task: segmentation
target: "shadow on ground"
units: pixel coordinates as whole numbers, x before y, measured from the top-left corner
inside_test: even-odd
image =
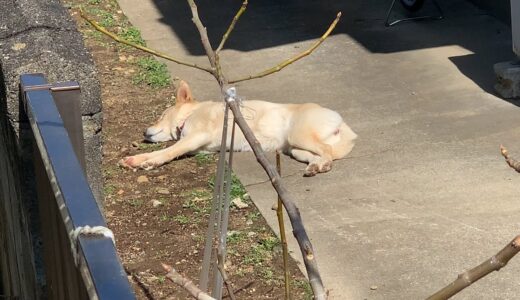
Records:
[[[333,34],[347,34],[371,53],[390,53],[454,45],[458,45],[474,54],[449,58],[460,71],[487,92],[494,94],[493,85],[495,81],[492,64],[512,59],[511,42],[511,32],[507,25],[498,22],[485,11],[479,9],[467,1],[461,0],[450,1],[448,0],[438,1],[445,14],[445,20],[402,23],[392,27],[384,27],[384,20],[391,1],[369,0],[332,1],[328,0],[297,1],[293,0],[281,1],[265,0],[261,1],[250,1],[247,10],[240,20],[226,45],[227,48],[245,52],[314,39],[320,37],[340,10],[344,15]],[[153,0],[163,17],[161,22],[170,25],[191,55],[205,55],[199,36],[191,20],[190,8],[184,0],[173,1]],[[208,34],[214,48],[219,41],[242,2],[238,0],[197,0],[201,18],[208,29]],[[468,19],[476,17],[490,24],[482,31],[475,31]],[[437,12],[429,0],[417,14],[434,14]],[[408,13],[397,4],[390,18],[404,17]],[[489,43],[496,44],[491,53]],[[389,74],[389,76],[398,76],[398,74]]]

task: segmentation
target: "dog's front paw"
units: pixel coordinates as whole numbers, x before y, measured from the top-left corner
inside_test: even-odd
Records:
[[[141,168],[141,164],[142,166],[147,160],[147,156],[143,155],[137,155],[133,156],[129,156],[122,159],[118,162],[119,166],[131,169]]]

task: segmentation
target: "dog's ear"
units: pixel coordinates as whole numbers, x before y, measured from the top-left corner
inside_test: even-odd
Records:
[[[194,101],[193,100],[192,94],[191,90],[189,86],[185,81],[181,81],[177,89],[176,102],[176,104],[182,104],[190,102]]]

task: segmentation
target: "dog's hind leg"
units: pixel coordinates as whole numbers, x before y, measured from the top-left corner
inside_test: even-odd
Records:
[[[313,162],[318,159],[320,157],[308,151],[296,148],[291,148],[288,152],[288,154],[292,156],[295,159],[301,162],[308,163]]]
[[[324,143],[316,135],[304,135],[300,132],[292,135],[289,139],[289,143],[293,148],[291,153],[297,160],[309,162],[304,174],[306,176],[313,176],[318,173],[322,173],[330,171],[332,167],[332,149],[331,145]]]
[[[316,155],[313,153],[306,150],[295,148],[290,148],[289,154],[295,159],[301,162],[308,163],[308,166],[306,167],[304,175],[307,176],[313,176],[321,172],[325,172],[331,169],[323,168],[323,170],[320,170],[320,156]]]

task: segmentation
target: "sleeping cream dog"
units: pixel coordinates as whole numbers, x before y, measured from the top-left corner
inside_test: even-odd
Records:
[[[279,104],[262,101],[249,100],[243,102],[242,112],[245,119],[260,143],[264,151],[271,151],[280,150],[299,161],[308,163],[304,175],[311,176],[331,170],[333,160],[345,157],[352,149],[357,136],[343,120],[341,116],[336,112],[313,103],[299,104]],[[175,144],[162,150],[126,157],[120,161],[120,165],[131,168],[151,169],[169,162],[183,155],[204,151],[209,152],[219,151],[224,117],[223,102],[197,101],[193,98],[190,88],[186,82],[181,81],[177,90],[176,105],[166,109],[156,124],[148,128],[145,133],[145,140],[155,143],[176,140]],[[240,130],[236,130],[233,150],[237,151],[251,151],[251,148]],[[229,118],[230,125],[234,122]],[[230,141],[228,136],[228,150]]]

